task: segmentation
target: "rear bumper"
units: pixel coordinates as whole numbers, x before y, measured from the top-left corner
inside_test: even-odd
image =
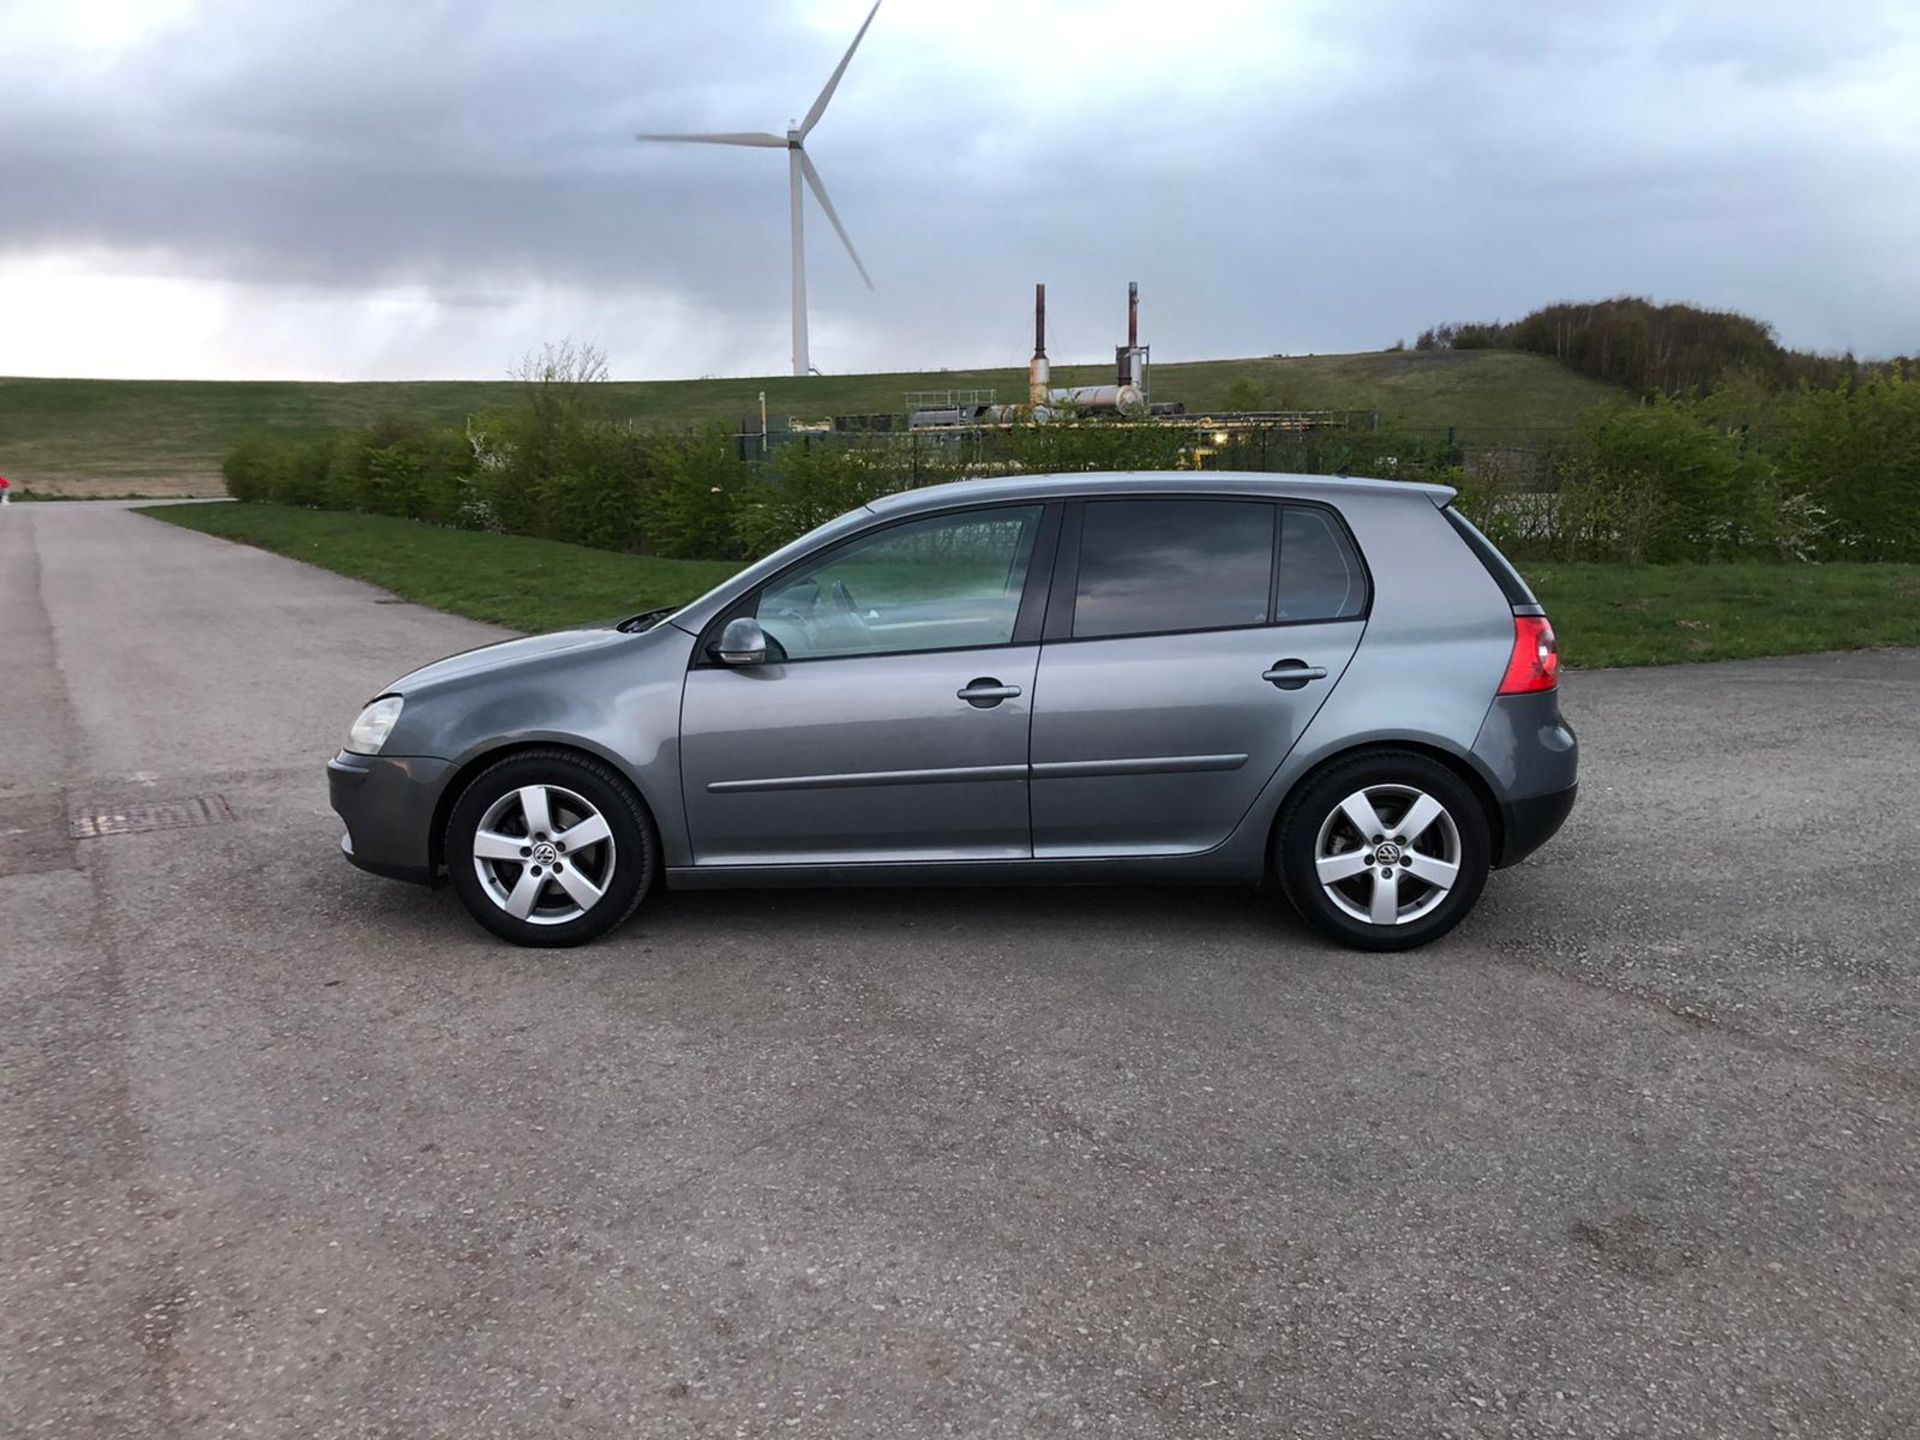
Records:
[[[1502,833],[1495,866],[1514,865],[1549,840],[1560,828],[1578,797],[1578,739],[1560,713],[1558,690],[1537,693],[1498,697],[1493,701],[1472,750],[1484,775],[1490,780],[1499,803]]]
[[[1530,855],[1558,832],[1576,801],[1578,788],[1577,784],[1560,791],[1502,804],[1502,848],[1495,865],[1502,867],[1514,864]]]
[[[435,877],[431,824],[452,763],[431,757],[372,757],[342,752],[327,764],[330,805],[347,825],[340,849],[349,862],[370,873],[420,884],[432,884]]]

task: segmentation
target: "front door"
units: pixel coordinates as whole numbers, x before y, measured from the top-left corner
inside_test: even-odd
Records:
[[[1047,508],[1037,504],[948,512],[872,531],[797,563],[727,612],[757,617],[771,642],[767,663],[731,669],[703,655],[688,675],[682,714],[682,778],[695,864],[705,866],[1029,858],[1028,741],[1038,656],[1039,588],[1027,595]]]
[[[1366,578],[1340,520],[1326,508],[1223,498],[1090,500],[1068,523],[1039,672],[1031,754],[1034,854],[1041,858],[1192,853],[1219,845],[1233,831],[1337,683],[1365,628]]]

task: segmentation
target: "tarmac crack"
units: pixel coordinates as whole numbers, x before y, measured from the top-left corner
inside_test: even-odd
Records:
[[[1920,1098],[1920,1077],[1878,1064],[1820,1052],[1799,1044],[1725,1021],[1705,1008],[1647,991],[1614,985],[1547,964],[1487,952],[1487,959],[1491,965],[1547,976],[1567,986],[1598,994],[1642,1008],[1657,1010],[1697,1031],[1713,1034],[1754,1054],[1786,1056],[1868,1088],[1886,1086]]]

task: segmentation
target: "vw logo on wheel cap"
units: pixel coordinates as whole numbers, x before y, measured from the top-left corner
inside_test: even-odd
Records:
[[[532,863],[545,866],[553,864],[558,859],[558,852],[555,846],[550,842],[540,842],[533,847],[531,858]]]

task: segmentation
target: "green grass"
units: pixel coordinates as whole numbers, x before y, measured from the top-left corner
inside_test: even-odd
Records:
[[[740,570],[740,563],[635,557],[545,540],[446,529],[388,517],[306,510],[273,505],[237,503],[146,507],[140,513],[193,530],[265,549],[378,585],[406,599],[466,617],[535,632],[599,622],[689,600]]]
[[[1709,661],[1834,650],[1920,645],[1920,565],[1864,564],[1797,565],[1745,562],[1698,566],[1635,566],[1612,564],[1544,564],[1519,566],[1552,619],[1566,663],[1585,668]]]
[[[1585,668],[1689,662],[1920,643],[1920,565],[1780,565],[1742,563],[1705,566],[1545,564],[1521,566],[1553,620],[1568,664]],[[535,630],[599,621],[691,599],[741,568],[732,562],[678,561],[620,555],[549,541],[442,529],[384,517],[303,510],[263,504],[151,506],[140,513],[194,530],[256,546],[377,584],[405,598],[470,618]]]
[[[401,412],[456,426],[473,413],[517,403],[521,388],[513,382],[352,383],[132,381],[0,378],[0,472],[36,488],[142,490],[152,494],[217,494],[219,461],[236,439],[257,434],[307,438]],[[1200,411],[1220,405],[1229,384],[1247,379],[1277,408],[1377,410],[1392,426],[1437,431],[1452,426],[1474,443],[1520,443],[1544,433],[1564,433],[1587,408],[1624,403],[1626,394],[1541,357],[1498,351],[1414,352],[1160,363],[1153,368],[1153,396]],[[770,417],[822,418],[837,414],[901,412],[909,389],[994,388],[1004,402],[1025,399],[1025,368],[866,375],[609,383],[601,392],[611,412],[647,423],[733,423],[758,414],[759,392],[766,391]],[[1110,382],[1110,366],[1058,367],[1056,385]]]

